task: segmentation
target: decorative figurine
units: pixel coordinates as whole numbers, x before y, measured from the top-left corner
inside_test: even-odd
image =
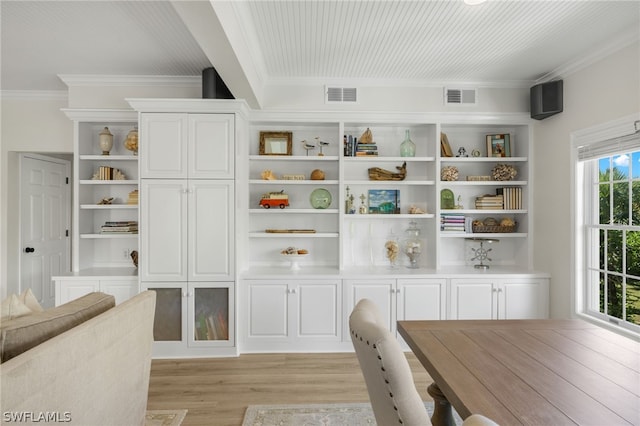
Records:
[[[274,207],[278,207],[282,209],[289,206],[289,198],[287,194],[283,190],[276,192],[269,192],[262,195],[259,205],[266,209],[268,209],[273,206]]]
[[[316,149],[314,148],[317,147],[313,144],[308,143],[306,140],[302,140],[301,143],[302,143],[304,148],[306,151],[306,155],[308,156],[310,150]]]
[[[457,203],[455,207],[455,209],[463,209],[464,207],[461,201],[461,197],[460,194],[457,198]]]
[[[366,196],[363,194],[362,193],[360,197],[359,197],[361,200],[361,204],[359,207],[359,214],[367,214],[367,207],[365,204]]]
[[[316,137],[317,142],[320,147],[320,151],[318,155],[319,156],[324,156],[323,151],[323,147],[329,145],[329,142],[321,141],[319,137]]]
[[[484,248],[484,244],[488,244],[500,242],[498,239],[488,238],[473,238],[466,238],[466,240],[479,243],[479,248],[470,248],[473,255],[470,259],[470,261],[478,261],[481,263],[473,265],[475,269],[489,269],[489,265],[483,262],[486,261],[492,261],[488,254],[492,251],[492,248]]]
[[[467,155],[466,150],[464,147],[460,147],[458,151],[457,157],[468,157],[468,153]]]
[[[277,180],[277,178],[274,173],[270,170],[268,169],[266,169],[261,172],[261,178],[264,180]]]
[[[350,189],[348,185],[346,188],[345,207],[345,214],[351,214],[352,205],[353,201],[353,196],[349,193]]]

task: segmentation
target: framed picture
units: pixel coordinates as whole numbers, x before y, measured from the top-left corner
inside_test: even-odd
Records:
[[[281,131],[275,132],[260,131],[260,136],[259,155],[292,155],[292,132]]]
[[[447,135],[445,133],[441,133],[441,157],[453,157],[453,155],[448,139]]]
[[[511,141],[510,134],[492,134],[486,136],[487,152],[487,157],[511,157]]]
[[[400,214],[400,190],[378,189],[370,189],[368,192],[368,201],[369,205],[368,208],[369,214]]]

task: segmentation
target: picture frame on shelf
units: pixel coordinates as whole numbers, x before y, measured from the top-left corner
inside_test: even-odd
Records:
[[[260,131],[259,152],[260,155],[283,155],[292,156],[292,132],[284,131],[279,131],[275,132],[271,131]]]
[[[453,153],[449,143],[447,135],[445,133],[441,133],[441,157],[453,157]]]
[[[491,135],[486,135],[487,157],[511,157],[511,134],[489,134]]]
[[[370,189],[368,192],[368,210],[369,214],[400,214],[400,191],[395,189]]]

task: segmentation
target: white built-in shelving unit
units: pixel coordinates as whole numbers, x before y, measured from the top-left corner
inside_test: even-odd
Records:
[[[299,262],[311,268],[346,270],[385,267],[384,243],[391,233],[402,239],[411,221],[415,221],[421,230],[424,250],[419,266],[426,271],[445,268],[470,266],[466,257],[468,237],[484,237],[501,240],[491,247],[495,255],[493,265],[526,269],[531,269],[530,208],[529,156],[531,133],[528,117],[508,115],[501,117],[468,116],[428,116],[417,114],[343,114],[319,113],[313,119],[307,114],[299,114],[259,113],[250,121],[249,132],[248,227],[249,252],[243,269],[263,271],[271,266],[287,266],[287,261],[280,256],[280,250],[292,245],[308,250],[310,254]],[[508,217],[518,223],[517,233],[479,234],[440,231],[440,215],[454,212],[478,220],[491,216],[499,220]],[[516,210],[475,210],[474,197],[495,193],[496,189],[515,185],[523,190],[523,208]],[[372,189],[398,190],[400,194],[400,214],[359,214],[363,196],[368,209],[368,192]],[[258,155],[260,131],[289,131],[293,133],[293,156]],[[359,138],[367,129],[371,130],[378,149],[379,156],[357,157],[345,156],[343,150],[343,136],[348,135]],[[511,135],[511,157],[501,158],[487,157],[485,135],[507,133]],[[493,167],[500,163],[512,165],[519,171],[516,179],[511,181],[466,181],[467,176],[490,175]],[[258,205],[262,193],[282,190],[288,193],[291,205],[284,209],[264,209]],[[375,181],[368,178],[368,169],[375,166],[393,172],[406,161],[407,177],[401,181]],[[325,188],[332,194],[332,203],[328,209],[314,209],[309,202],[309,195],[316,188]],[[444,211],[440,205],[440,192],[444,189],[451,189],[464,208]],[[440,133],[446,133],[454,154],[463,146],[469,157],[442,157],[440,149]],[[415,157],[400,157],[400,146],[407,129],[416,147]],[[263,180],[260,173],[270,169],[277,177],[286,174],[304,174],[307,180]],[[314,142],[318,138],[331,143],[319,157],[317,148],[305,154],[302,140]],[[264,232],[268,228],[315,229],[315,234],[273,234]],[[460,176],[457,181],[440,181],[440,171],[447,166],[456,166]],[[322,169],[327,177],[323,182],[308,179],[313,169]],[[354,196],[355,215],[346,211],[346,202],[349,195]],[[421,214],[409,214],[411,206],[421,209]],[[478,157],[470,156],[475,149],[482,154]]]

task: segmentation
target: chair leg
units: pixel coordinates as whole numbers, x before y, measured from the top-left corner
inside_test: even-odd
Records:
[[[451,405],[435,382],[428,386],[427,391],[434,401],[434,412],[431,418],[432,426],[455,426],[455,422],[453,417]]]

